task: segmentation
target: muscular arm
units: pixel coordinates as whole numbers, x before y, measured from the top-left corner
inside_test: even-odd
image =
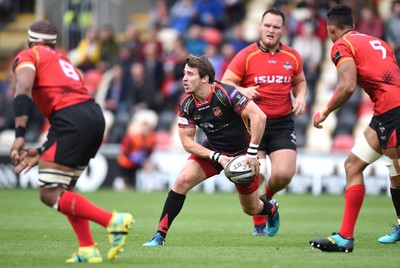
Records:
[[[32,99],[32,89],[35,77],[35,71],[28,67],[24,67],[17,70],[16,72],[15,97],[20,95],[24,95]],[[19,155],[24,148],[25,142],[24,135],[18,136],[17,138],[17,129],[21,128],[25,129],[27,125],[28,121],[28,114],[23,114],[15,117],[16,137],[11,147],[10,151],[10,157],[13,164],[17,165],[21,164],[22,157]],[[19,173],[25,166],[23,167],[17,167],[16,169]],[[22,108],[24,107],[22,104]]]
[[[356,88],[357,82],[357,70],[355,62],[352,60],[348,60],[341,63],[337,69],[338,77],[339,82],[335,90],[336,92],[331,99],[326,108],[323,114],[327,117],[329,114],[337,109],[347,102],[354,92]]]
[[[15,75],[16,76],[15,93],[15,97],[19,95],[26,95],[30,98],[32,98],[32,88],[34,83],[35,75],[35,71],[32,69],[27,67],[23,67],[23,68],[18,69]],[[28,117],[26,116],[19,116],[15,118],[15,125],[18,126],[26,127],[27,125]]]
[[[305,99],[307,91],[307,85],[304,73],[301,74],[293,78],[293,95],[295,99],[294,98],[293,105],[293,112],[297,115],[301,114],[304,112],[305,108]]]
[[[252,101],[248,103],[248,104],[242,113],[241,116],[250,120],[251,130],[251,139],[250,143],[256,144],[260,144],[265,129],[266,121],[266,116],[258,106]]]
[[[347,60],[342,62],[337,69],[338,77],[339,82],[335,90],[334,94],[328,104],[318,113],[314,116],[313,121],[314,127],[318,128],[322,128],[321,124],[329,115],[331,113],[340,107],[347,102],[354,92],[356,88],[357,82],[357,70],[355,62],[352,60]]]
[[[178,131],[181,142],[184,149],[186,151],[191,154],[195,155],[202,158],[209,158],[211,151],[195,141],[196,128],[178,128]]]

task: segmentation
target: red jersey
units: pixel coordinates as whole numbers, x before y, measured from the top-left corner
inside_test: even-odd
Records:
[[[49,119],[54,111],[57,111],[67,107],[93,99],[87,92],[84,86],[80,72],[72,65],[69,59],[52,48],[45,45],[37,45],[16,55],[13,68],[14,74],[20,67],[28,67],[35,70],[36,75],[32,91],[32,97],[38,108],[45,117]]]
[[[281,43],[277,51],[272,53],[261,46],[258,41],[241,50],[228,65],[228,69],[234,73],[240,81],[239,85],[243,87],[259,86],[258,90],[261,95],[254,101],[269,118],[276,118],[286,116],[292,113],[292,109],[291,94],[293,78],[303,73],[302,60],[299,53],[294,49],[286,45]]]
[[[331,50],[331,58],[337,69],[343,61],[350,60],[354,60],[357,68],[357,84],[367,93],[374,104],[374,115],[379,115],[396,107],[400,106],[400,69],[396,62],[393,51],[387,43],[375,37],[363,34],[356,31],[350,31],[337,40],[334,44]]]

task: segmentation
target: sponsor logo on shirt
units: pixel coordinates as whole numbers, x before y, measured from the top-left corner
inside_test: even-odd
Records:
[[[254,78],[255,84],[272,83],[279,83],[277,84],[284,83],[291,83],[292,79],[291,76],[273,75],[270,75],[266,76],[257,76]]]

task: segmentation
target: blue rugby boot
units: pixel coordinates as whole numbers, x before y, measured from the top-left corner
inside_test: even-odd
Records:
[[[338,252],[349,253],[353,251],[354,245],[354,240],[352,237],[351,239],[342,237],[339,233],[334,233],[330,236],[326,238],[319,238],[310,240],[309,242],[312,247],[320,250],[324,252]]]
[[[280,227],[279,205],[278,201],[274,199],[272,199],[268,201],[271,203],[276,206],[276,211],[274,215],[272,216],[268,216],[267,219],[267,225],[266,232],[267,230],[267,235],[271,237],[275,236],[278,231]]]
[[[149,247],[156,246],[164,246],[165,244],[165,238],[161,236],[161,235],[158,231],[149,241],[143,244],[143,246]]]
[[[391,233],[387,235],[383,236],[378,239],[378,242],[385,244],[393,244],[400,240],[400,225],[390,224],[389,226],[395,229],[394,230],[392,233]]]
[[[256,236],[267,236],[267,232],[266,225],[264,224],[260,224],[262,225],[255,225],[254,228],[253,235]]]

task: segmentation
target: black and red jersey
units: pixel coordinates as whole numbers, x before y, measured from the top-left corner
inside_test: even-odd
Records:
[[[36,45],[17,54],[12,68],[15,73],[19,68],[26,67],[32,68],[36,73],[36,75],[32,91],[32,96],[38,108],[45,117],[49,119],[54,112],[70,106],[90,100],[93,100],[93,97],[89,95],[85,87],[80,73],[65,56],[48,46],[44,45]]]
[[[197,126],[202,129],[207,137],[207,142],[214,148],[210,148],[223,154],[230,155],[246,150],[250,141],[250,133],[248,127],[248,122],[240,115],[250,101],[247,97],[240,93],[235,87],[215,81],[212,85],[212,89],[207,99],[200,102],[191,94],[184,95],[180,101],[178,114],[179,118],[178,123],[178,127],[183,128],[195,128]]]

